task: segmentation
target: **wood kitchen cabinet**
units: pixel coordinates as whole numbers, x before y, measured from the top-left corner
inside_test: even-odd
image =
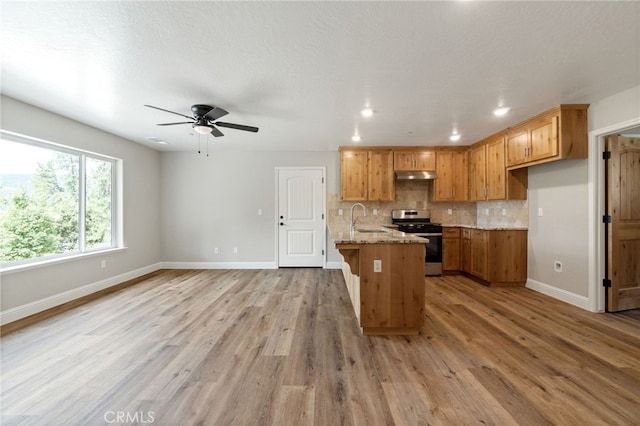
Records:
[[[390,149],[380,150],[356,149],[341,148],[341,197],[343,201],[393,201],[395,197],[395,192],[393,166],[393,153]]]
[[[434,181],[434,201],[468,201],[468,154],[466,150],[451,150],[441,149],[436,152],[436,169],[437,177]]]
[[[427,150],[404,150],[400,151],[394,151],[394,171],[431,171],[436,170],[436,156],[435,151]]]
[[[507,171],[505,161],[505,134],[498,134],[472,145],[469,149],[469,201],[501,200],[523,200],[527,198],[528,172],[526,168]]]
[[[463,272],[470,273],[471,269],[471,229],[463,228],[461,231],[461,269]]]
[[[443,248],[443,254],[442,265],[443,273],[449,273],[456,272],[461,270],[461,250],[460,229],[456,227],[443,227],[443,234],[442,238]]]
[[[507,168],[514,169],[564,159],[582,159],[587,158],[587,104],[576,104],[574,105],[561,105],[536,116],[507,130],[506,136]]]
[[[524,285],[527,278],[527,230],[498,230],[462,229],[462,270],[483,284],[493,286]]]

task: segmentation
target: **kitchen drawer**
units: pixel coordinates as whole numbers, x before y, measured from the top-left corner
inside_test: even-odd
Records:
[[[463,228],[462,231],[462,238],[465,239],[470,239],[471,237],[471,229],[467,228]]]
[[[460,238],[460,230],[459,228],[449,227],[443,227],[443,238]]]

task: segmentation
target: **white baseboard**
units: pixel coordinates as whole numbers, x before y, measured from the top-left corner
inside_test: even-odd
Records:
[[[93,283],[57,294],[0,312],[0,326],[63,304],[107,288],[158,270],[163,268],[161,262],[118,275]]]
[[[278,269],[276,262],[173,262],[169,261],[167,262],[162,262],[162,268],[165,269]]]
[[[326,263],[325,269],[342,269],[342,262],[340,261],[332,261]]]
[[[567,303],[589,311],[595,312],[592,309],[592,304],[588,297],[582,296],[535,280],[527,279],[526,287]]]

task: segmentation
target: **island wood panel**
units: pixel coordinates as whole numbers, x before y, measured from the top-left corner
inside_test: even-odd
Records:
[[[424,264],[425,248],[424,244],[362,244],[360,250],[360,292],[361,304],[360,308],[361,320],[364,334],[377,334],[383,332],[383,328],[399,329],[406,328],[409,333],[416,332],[423,322],[424,306]],[[382,272],[374,272],[374,260],[380,260],[382,264]]]

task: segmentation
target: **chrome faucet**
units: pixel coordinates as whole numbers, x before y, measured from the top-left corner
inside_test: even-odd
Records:
[[[358,206],[362,207],[364,213],[364,217],[368,216],[367,215],[367,210],[365,206],[361,203],[356,203],[352,205],[350,212],[350,231],[352,234],[355,230],[355,221],[353,217],[354,207]]]

